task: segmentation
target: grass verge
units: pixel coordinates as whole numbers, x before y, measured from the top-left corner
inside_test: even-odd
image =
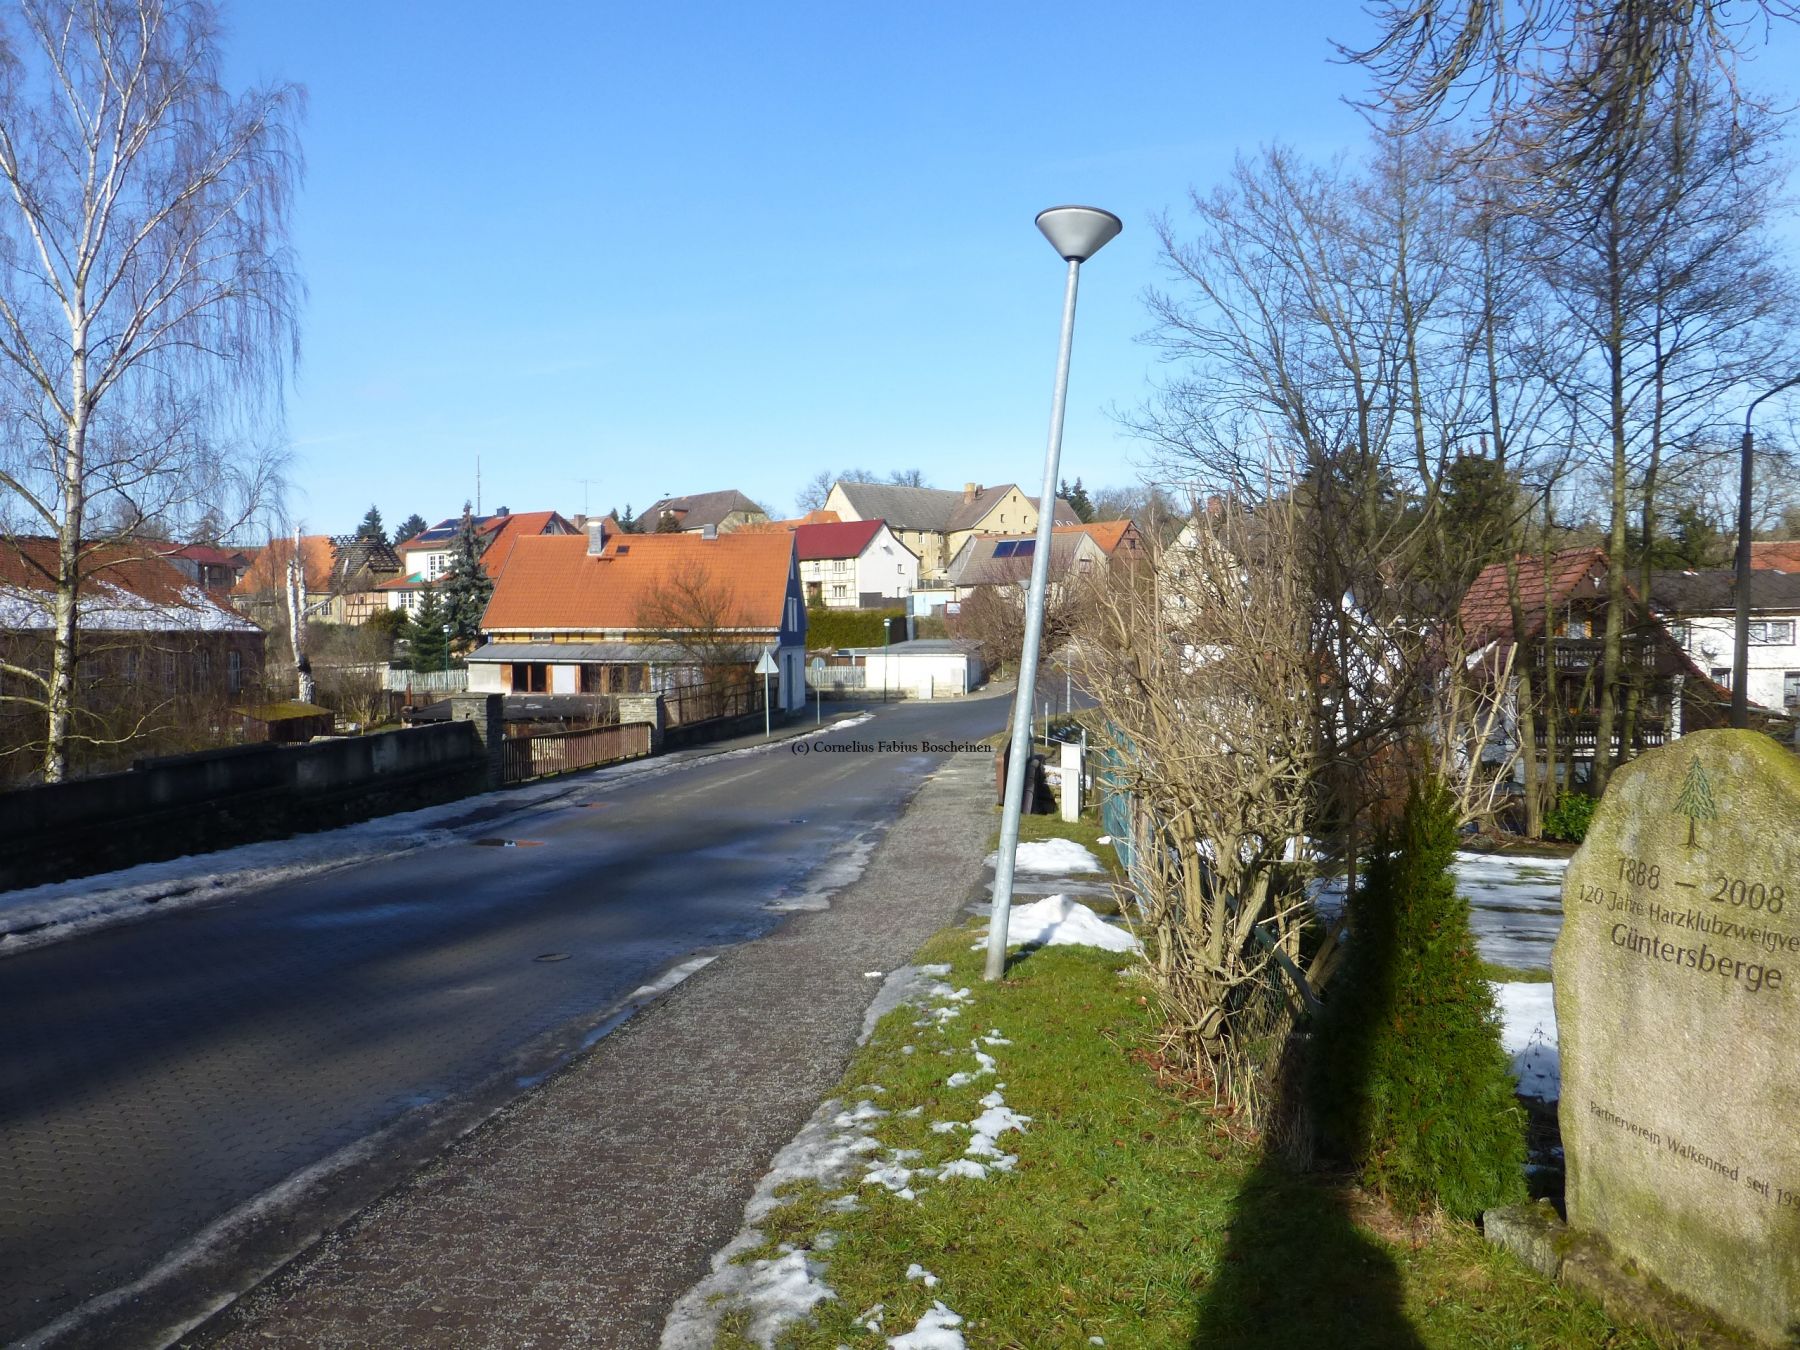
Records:
[[[1658,1342],[1614,1325],[1596,1304],[1541,1277],[1484,1243],[1472,1226],[1450,1223],[1402,1224],[1347,1184],[1293,1173],[1227,1136],[1205,1107],[1160,1084],[1140,1051],[1153,1042],[1154,1016],[1127,959],[1082,948],[1044,948],[1017,960],[1002,983],[980,981],[979,923],[940,932],[918,958],[951,965],[950,985],[970,991],[960,1015],[938,1024],[905,1007],[884,1018],[843,1079],[844,1101],[872,1100],[889,1114],[873,1126],[883,1150],[916,1150],[915,1169],[958,1158],[967,1135],[931,1131],[932,1122],[973,1118],[983,1095],[1001,1086],[1007,1106],[1031,1118],[1027,1131],[999,1137],[1017,1167],[987,1180],[922,1180],[909,1200],[874,1185],[798,1186],[762,1224],[769,1243],[748,1257],[774,1257],[782,1242],[818,1250],[837,1298],[821,1303],[779,1343],[800,1347],[872,1347],[909,1330],[937,1299],[965,1319],[960,1329],[972,1347],[1081,1347],[1099,1336],[1108,1347],[1550,1347],[1637,1347]],[[994,1029],[1010,1044],[992,1046],[995,1072],[953,1089],[949,1076],[972,1067],[971,1040]],[[939,1279],[933,1289],[905,1275],[916,1261]],[[861,1320],[876,1303],[883,1305],[879,1332]],[[847,1213],[830,1205],[850,1191],[860,1207]],[[745,1345],[729,1328],[719,1344]]]

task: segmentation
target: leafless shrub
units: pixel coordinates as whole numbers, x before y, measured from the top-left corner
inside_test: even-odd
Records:
[[[1148,939],[1149,969],[1165,1018],[1164,1055],[1209,1082],[1218,1099],[1255,1121],[1268,1103],[1268,1079],[1296,1008],[1309,863],[1306,829],[1319,776],[1318,664],[1311,638],[1311,601],[1295,557],[1295,509],[1273,505],[1251,521],[1229,510],[1199,523],[1142,569],[1121,569],[1092,589],[1077,644],[1080,678],[1106,709],[1106,728],[1142,825],[1136,844],[1140,925]]]

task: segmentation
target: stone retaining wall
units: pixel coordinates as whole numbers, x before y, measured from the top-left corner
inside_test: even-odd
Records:
[[[476,729],[467,723],[449,723],[295,746],[255,745],[140,761],[130,771],[0,793],[0,891],[334,826],[445,801],[481,791],[486,786],[487,758]]]

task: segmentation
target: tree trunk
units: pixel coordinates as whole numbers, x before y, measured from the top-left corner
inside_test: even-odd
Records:
[[[46,736],[42,765],[45,782],[63,782],[68,772],[68,748],[73,726],[76,663],[79,657],[78,644],[80,557],[85,509],[86,466],[85,462],[89,393],[87,384],[85,324],[78,318],[72,326],[69,415],[64,422],[66,441],[61,472],[63,499],[58,532],[58,568],[53,599],[51,669],[46,695]]]
[[[1622,666],[1622,639],[1625,604],[1626,563],[1625,558],[1628,493],[1625,392],[1625,330],[1618,244],[1616,230],[1609,247],[1611,325],[1605,349],[1609,368],[1611,439],[1610,523],[1607,566],[1607,601],[1598,698],[1592,786],[1596,798],[1604,793],[1614,762],[1612,743],[1617,717],[1617,698]]]

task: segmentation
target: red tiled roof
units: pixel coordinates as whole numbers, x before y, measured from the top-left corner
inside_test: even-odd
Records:
[[[481,557],[484,571],[497,581],[519,538],[555,532],[568,533],[574,530],[572,523],[555,511],[520,512],[477,518],[477,533],[488,540]],[[397,553],[409,550],[435,552],[448,550],[454,542],[454,536],[424,543],[422,533],[396,546]],[[405,589],[422,585],[422,581],[408,577],[384,584],[383,589]],[[443,528],[442,522],[424,533]]]
[[[677,533],[609,537],[600,557],[589,556],[586,536],[531,535],[518,540],[498,581],[481,626],[487,631],[563,631],[640,630],[648,625],[641,616],[645,604],[672,583],[697,581],[721,593],[720,624],[730,628],[777,630],[782,624],[795,542],[785,534],[735,532],[712,539]]]
[[[168,547],[160,551],[161,555],[167,557],[178,557],[206,566],[234,566],[238,555],[230,553],[213,546],[202,544],[192,544],[178,547]]]
[[[1800,573],[1800,540],[1784,540],[1780,541],[1752,541],[1751,546],[1751,566],[1756,569],[1777,570],[1790,573]]]
[[[286,568],[295,551],[292,537],[275,538],[258,551],[254,560],[231,590],[233,596],[251,596],[281,593],[285,585]],[[331,590],[335,559],[330,537],[321,534],[301,536],[301,554],[307,592],[322,593]]]
[[[1133,522],[1128,519],[1068,525],[1058,524],[1053,525],[1053,534],[1085,533],[1091,537],[1109,557],[1115,553],[1127,532],[1132,528]]]
[[[797,558],[802,561],[829,559],[857,558],[884,526],[884,521],[877,519],[823,524],[801,524],[794,531]]]
[[[569,525],[556,511],[513,513],[496,521],[491,541],[480,558],[484,569],[492,579],[499,579],[520,538],[545,535],[553,521]],[[579,535],[582,540],[585,547],[585,535]]]
[[[1604,595],[1607,560],[1604,550],[1597,546],[1559,551],[1551,555],[1547,584],[1541,556],[1520,556],[1516,561],[1519,589],[1525,609],[1528,636],[1535,635],[1542,625],[1545,607],[1563,604],[1584,591],[1596,599]],[[1494,563],[1483,569],[1466,593],[1459,608],[1463,629],[1471,648],[1511,636],[1512,624],[1505,563]]]

